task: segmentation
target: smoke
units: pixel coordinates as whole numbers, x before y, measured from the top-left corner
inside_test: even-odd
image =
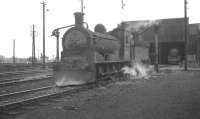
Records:
[[[162,20],[160,19],[156,20],[151,20],[139,21],[135,21],[126,23],[127,25],[126,29],[129,31],[135,32],[140,34],[141,33],[142,33],[146,30],[156,25],[161,25],[162,24]]]
[[[123,73],[125,74],[129,74],[131,79],[149,79],[150,77],[151,72],[152,74],[153,68],[150,66],[148,66],[144,64],[137,62],[133,63],[132,63],[131,67],[126,66],[122,68]]]
[[[130,75],[130,79],[149,79],[151,75],[153,72],[154,71],[152,66],[143,64],[139,62],[133,62],[131,66],[130,67],[128,66],[123,67],[122,70],[124,74],[128,74]],[[59,77],[60,78],[56,77],[61,80],[57,80],[56,82],[56,86],[61,87],[73,85],[80,85],[86,83],[84,80],[78,80],[69,76],[61,76]]]

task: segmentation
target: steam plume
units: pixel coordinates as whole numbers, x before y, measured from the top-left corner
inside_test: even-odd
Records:
[[[125,74],[129,74],[132,80],[133,79],[139,79],[143,78],[144,79],[148,79],[150,76],[151,71],[152,73],[152,67],[145,65],[141,63],[135,62],[137,63],[132,63],[131,67],[126,66],[122,68],[122,70],[124,73]]]

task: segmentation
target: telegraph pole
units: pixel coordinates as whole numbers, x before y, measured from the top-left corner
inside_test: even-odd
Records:
[[[13,64],[17,63],[16,62],[15,55],[15,38],[13,41]]]
[[[122,4],[121,8],[124,9],[125,5],[124,0],[121,0],[121,6]]]
[[[45,7],[46,3],[44,1],[41,3],[43,6],[43,66],[45,66]]]
[[[158,72],[159,72],[159,65],[158,67],[159,63],[159,46],[158,48],[159,43],[158,38],[158,34],[160,27],[160,23],[159,22],[155,24],[154,25],[155,39],[155,65],[154,63],[155,71]]]
[[[32,64],[36,63],[35,62],[35,58],[36,60],[35,55],[35,26],[33,24],[32,29]]]
[[[59,31],[57,29],[56,33],[57,43],[57,50],[56,57],[56,61],[59,62]]]
[[[187,46],[188,32],[188,24],[187,11],[187,0],[184,0],[184,18],[185,30],[184,28],[185,32],[184,34],[185,34],[184,38],[185,36],[184,40],[185,38],[185,54],[184,52],[185,57],[184,55],[185,61],[184,70],[187,71],[188,70],[187,57]]]
[[[39,48],[38,49],[38,61],[40,61],[40,59]]]

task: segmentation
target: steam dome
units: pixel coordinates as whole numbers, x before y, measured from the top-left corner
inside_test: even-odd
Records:
[[[105,26],[102,24],[97,24],[94,29],[95,32],[104,33],[106,33],[107,32]]]

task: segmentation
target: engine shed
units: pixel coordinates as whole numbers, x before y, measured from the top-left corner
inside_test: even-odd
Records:
[[[160,25],[158,33],[158,44],[159,54],[158,52],[159,58],[159,64],[179,64],[183,62],[184,60],[184,51],[185,47],[184,40],[184,18],[172,18],[170,19],[161,19],[155,20],[160,22],[159,25]],[[148,53],[145,53],[145,56],[148,56],[150,62],[153,64],[155,60],[155,31],[153,25],[156,21],[153,22],[149,20],[141,20],[139,21],[130,21],[124,22],[126,30],[137,34],[135,36],[133,39],[135,43],[134,47],[137,49],[137,47],[138,47],[143,50],[137,51],[135,49],[135,54],[136,58],[140,53],[141,51],[145,52],[146,51],[145,47],[140,47],[142,46],[137,44],[147,44],[144,46],[148,46]],[[199,35],[198,31],[199,27],[199,24],[189,24],[189,37],[188,41],[187,50],[188,57],[194,56],[195,58],[198,54],[199,48],[200,47],[199,42]],[[169,60],[173,60],[173,58],[169,58],[174,55],[172,54],[176,54],[177,60],[180,60],[175,63],[173,63]],[[178,52],[176,53],[171,53],[173,52]]]

